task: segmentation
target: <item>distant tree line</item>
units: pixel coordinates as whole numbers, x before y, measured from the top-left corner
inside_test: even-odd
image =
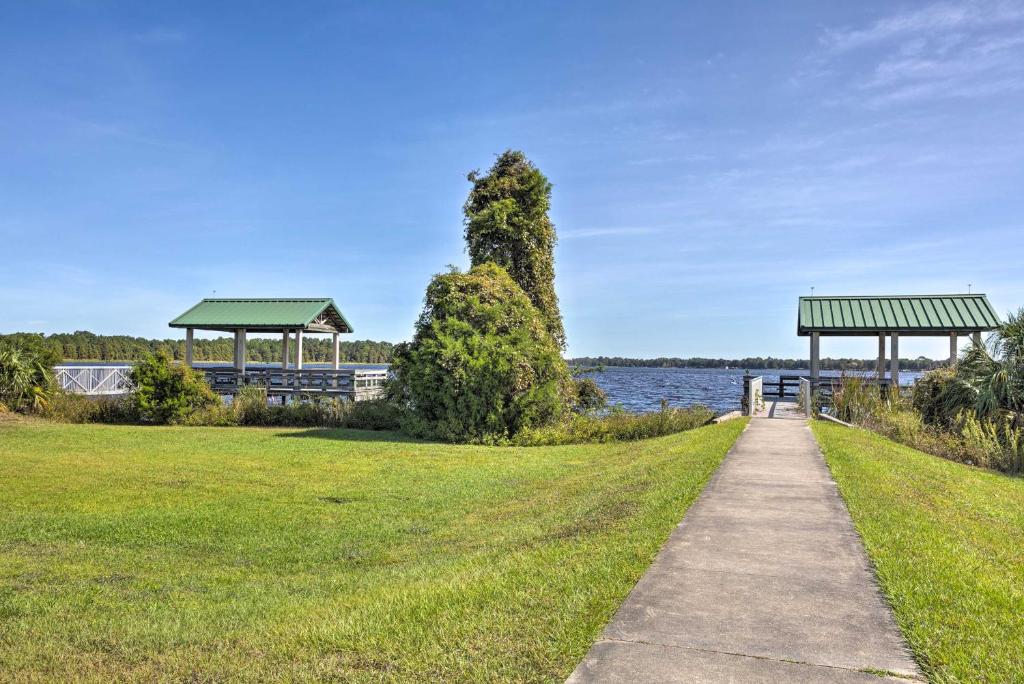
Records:
[[[631,358],[598,356],[599,357],[580,357],[568,360],[571,365],[589,367],[603,366],[624,367],[673,368],[722,368],[795,370],[809,368],[809,359],[786,359],[770,357],[750,357],[738,359],[704,358],[700,357],[640,359]],[[822,358],[821,363],[821,370],[874,370],[878,359],[829,358]],[[930,370],[944,365],[945,361],[937,361],[921,356],[914,359],[900,359],[900,368],[906,370]]]
[[[59,358],[67,360],[136,361],[164,350],[176,360],[183,360],[185,355],[184,340],[170,339],[152,339],[119,335],[98,335],[84,330],[72,333],[60,333],[43,336],[37,333],[16,333],[0,336],[0,342],[14,343],[29,337],[34,348],[40,344]],[[786,359],[771,357],[749,357],[740,359],[663,357],[652,359],[599,356],[568,359],[570,365],[587,367],[605,366],[665,368],[735,368],[796,370],[809,368],[809,361],[805,359]],[[395,344],[384,341],[357,340],[340,342],[341,361],[351,363],[391,363]],[[195,339],[193,349],[194,361],[230,361],[233,356],[233,337],[221,337],[212,339]],[[281,357],[281,339],[247,339],[247,360],[255,362],[278,362]],[[332,353],[330,338],[309,336],[303,340],[304,362],[330,362]],[[875,368],[876,359],[822,358],[822,370],[870,370]],[[900,368],[907,370],[930,370],[944,365],[946,360],[936,361],[922,356],[915,359],[900,359]]]
[[[34,333],[17,333],[0,336],[0,342],[16,343],[31,336],[33,344],[42,344],[60,358],[67,360],[136,361],[165,350],[175,360],[185,360],[185,340],[167,339],[160,340],[118,335],[99,335],[86,331],[77,331],[73,333],[59,333],[45,336]],[[342,361],[350,363],[391,363],[394,344],[382,341],[358,340],[340,342],[340,356]],[[233,337],[222,337],[213,339],[194,339],[192,358],[196,361],[230,361],[233,356]],[[247,360],[254,362],[278,362],[281,358],[281,339],[247,339]],[[303,339],[303,362],[329,362],[332,358],[331,339],[311,336]],[[291,352],[294,358],[294,341]]]

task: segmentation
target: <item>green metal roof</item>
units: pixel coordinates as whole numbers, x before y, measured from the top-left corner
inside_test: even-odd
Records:
[[[908,335],[940,335],[952,332],[963,333],[992,330],[1000,325],[1000,319],[984,294],[961,294],[953,295],[801,297],[799,301],[798,335],[806,336],[815,331],[825,335],[869,335],[885,332],[895,332]]]
[[[222,299],[206,298],[169,323],[170,327],[229,331],[238,328],[257,331],[262,330],[267,331],[299,328],[319,332],[353,332],[352,327],[344,317],[331,298]]]

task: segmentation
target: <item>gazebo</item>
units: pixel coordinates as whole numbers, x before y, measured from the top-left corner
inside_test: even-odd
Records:
[[[956,362],[959,336],[971,336],[976,344],[981,344],[981,333],[995,329],[1000,325],[1000,319],[984,294],[955,294],[951,295],[935,295],[800,297],[797,335],[810,337],[811,380],[816,388],[820,374],[820,337],[825,336],[878,336],[877,378],[881,383],[885,377],[886,335],[890,341],[890,382],[897,387],[899,380],[899,336],[925,336],[948,337],[951,364]]]
[[[193,336],[195,329],[234,333],[233,367],[239,371],[245,372],[246,339],[247,333],[280,333],[282,337],[282,369],[288,369],[290,336],[294,333],[296,350],[296,370],[302,370],[303,335],[307,333],[331,334],[333,338],[333,369],[339,369],[339,334],[354,332],[352,328],[331,298],[219,299],[206,298],[170,322],[170,328],[185,328],[186,364],[193,365]]]

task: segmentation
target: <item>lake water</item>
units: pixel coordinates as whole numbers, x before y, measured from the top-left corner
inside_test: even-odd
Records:
[[[608,395],[610,403],[618,404],[631,411],[654,411],[659,409],[662,398],[672,407],[685,407],[697,404],[704,404],[719,414],[739,409],[743,388],[744,369],[641,368],[637,367],[607,367],[602,371],[589,374]],[[763,376],[767,384],[778,379],[780,370],[750,369],[751,374]],[[900,375],[901,385],[912,385],[923,373],[903,370]],[[109,362],[66,362],[62,365],[105,366],[126,366],[132,364]],[[372,364],[362,365],[342,364],[343,368],[372,370],[388,368],[386,364]],[[780,373],[787,375],[809,375],[808,370],[787,370]],[[303,365],[307,368],[329,368],[331,364],[312,363]],[[250,367],[277,366],[269,363],[249,363]],[[213,366],[226,364],[197,362],[195,366]],[[839,372],[823,371],[822,376],[839,376]]]
[[[743,369],[644,368],[637,367],[608,367],[589,376],[608,394],[610,403],[619,404],[632,411],[657,411],[663,398],[673,407],[684,407],[703,403],[718,414],[739,409],[743,391]],[[810,375],[808,370],[767,370],[749,369],[752,375],[763,376],[766,384],[778,379],[780,372],[785,375]],[[900,385],[911,385],[921,376],[920,372],[900,371]],[[839,372],[822,371],[822,376],[840,376]]]

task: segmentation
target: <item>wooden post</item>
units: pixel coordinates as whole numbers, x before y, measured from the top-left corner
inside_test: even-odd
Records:
[[[891,344],[890,377],[891,387],[899,388],[899,359],[898,340],[899,336],[897,332],[891,332]]]
[[[282,369],[287,370],[289,362],[289,345],[290,335],[288,329],[284,329],[282,337]]]
[[[884,380],[885,376],[885,349],[886,337],[885,333],[878,333],[878,356],[876,370],[878,380]]]
[[[972,336],[973,341],[974,345],[979,347],[983,345],[982,344],[981,331],[975,331]]]
[[[191,368],[193,361],[193,345],[194,329],[189,327],[190,328],[186,328],[185,347],[185,364]]]
[[[817,390],[820,371],[820,332],[812,332],[810,343],[810,366],[812,386],[812,392]]]
[[[958,351],[957,344],[957,336],[955,332],[950,332],[950,352],[949,361],[951,366],[956,364],[957,360],[957,355]]]
[[[338,371],[339,367],[340,349],[339,337],[339,333],[335,332],[332,337],[333,347],[333,369]]]

